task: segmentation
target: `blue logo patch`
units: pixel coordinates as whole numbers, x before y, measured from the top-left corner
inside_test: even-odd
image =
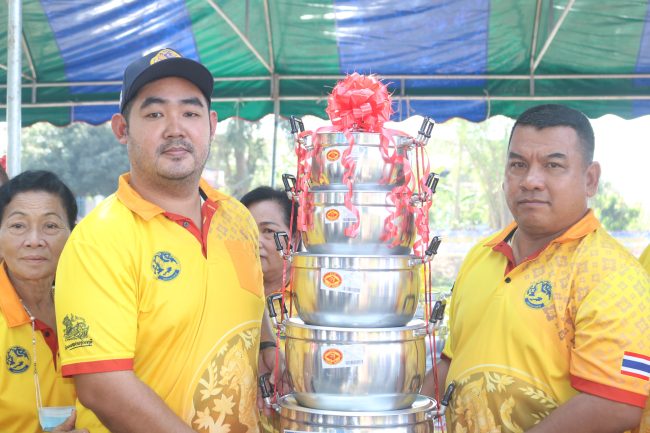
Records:
[[[6,358],[6,362],[8,370],[12,373],[22,373],[28,370],[31,364],[31,360],[29,354],[26,349],[20,346],[13,346],[7,351]]]
[[[152,268],[155,278],[164,281],[169,281],[177,277],[180,272],[180,264],[176,258],[169,252],[160,251],[154,254],[152,261]]]
[[[527,290],[525,294],[524,300],[527,305],[532,308],[536,309],[540,309],[545,307],[550,304],[552,297],[552,284],[548,281],[540,281],[530,286]]]

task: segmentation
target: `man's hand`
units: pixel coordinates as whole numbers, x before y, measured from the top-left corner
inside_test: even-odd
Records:
[[[61,424],[55,427],[52,432],[64,433],[62,432],[75,433],[89,433],[87,429],[75,429],[76,417],[76,410],[73,410],[72,414]]]

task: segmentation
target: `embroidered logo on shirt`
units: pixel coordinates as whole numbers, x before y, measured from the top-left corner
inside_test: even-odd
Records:
[[[88,337],[89,326],[86,322],[84,318],[71,314],[67,314],[62,321],[64,328],[63,337],[66,342],[72,342],[63,346],[67,350],[75,349],[81,347],[90,346],[93,344],[93,340]]]
[[[156,279],[164,281],[171,281],[179,275],[181,267],[178,261],[171,253],[164,251],[160,251],[155,253],[152,260],[152,268],[154,276]]]
[[[644,355],[625,351],[623,357],[621,369],[621,374],[636,377],[647,381],[650,380],[650,357]]]
[[[13,346],[8,349],[6,356],[6,362],[9,372],[17,374],[22,373],[28,370],[31,363],[30,359],[29,354],[26,349],[20,346]]]
[[[552,284],[548,281],[541,281],[536,283],[535,283],[528,288],[525,293],[524,300],[525,302],[530,308],[539,309],[543,308],[550,304],[552,297]]]

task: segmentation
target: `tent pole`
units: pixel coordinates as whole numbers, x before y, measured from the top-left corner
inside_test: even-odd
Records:
[[[280,119],[280,115],[279,84],[278,76],[274,74],[272,84],[273,84],[272,93],[273,98],[274,120],[273,140],[272,145],[272,156],[271,179],[270,183],[271,187],[275,188],[276,169],[277,151],[277,134],[278,126]]]
[[[7,123],[7,140],[8,144],[7,155],[7,171],[10,178],[21,172],[21,101],[21,73],[22,67],[21,63],[22,7],[22,0],[8,0],[8,36],[7,101],[6,117]]]

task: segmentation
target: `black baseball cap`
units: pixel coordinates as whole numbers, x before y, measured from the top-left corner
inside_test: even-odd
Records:
[[[149,53],[128,65],[125,70],[120,98],[120,112],[123,112],[126,105],[133,98],[144,85],[156,80],[167,77],[181,77],[191,82],[198,87],[209,102],[213,93],[214,80],[212,75],[206,67],[200,63],[191,59],[182,57],[176,50],[166,48]]]

